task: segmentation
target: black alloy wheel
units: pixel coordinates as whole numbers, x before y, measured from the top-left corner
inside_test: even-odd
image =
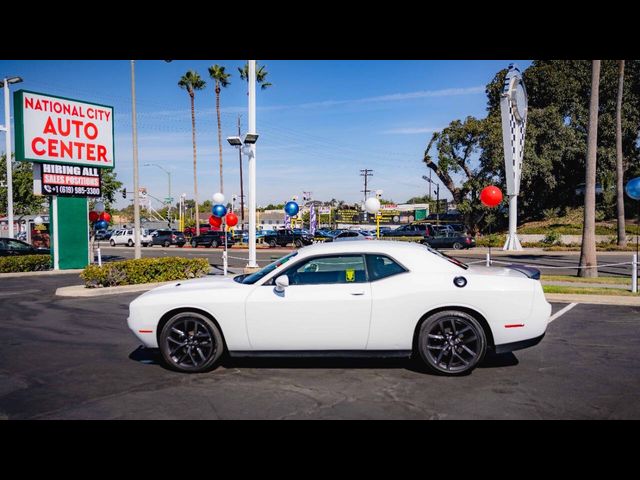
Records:
[[[438,373],[452,376],[468,374],[481,362],[486,352],[487,345],[486,338],[483,328],[474,317],[464,312],[451,310],[436,313],[425,320],[421,326],[419,340],[419,352],[422,358],[430,369]]]
[[[178,371],[190,373],[203,372],[212,369],[220,358],[224,350],[224,345],[221,333],[213,321],[201,314],[193,312],[183,312],[175,315],[163,327],[160,337],[160,349],[164,360],[169,367]]]

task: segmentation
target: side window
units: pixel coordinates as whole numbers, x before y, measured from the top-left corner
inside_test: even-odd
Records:
[[[7,245],[5,240],[1,239],[0,240],[0,250],[7,250]]]
[[[407,271],[405,269],[393,260],[388,257],[382,255],[368,254],[366,255],[367,265],[370,281],[373,281],[381,279]]]
[[[363,283],[367,281],[364,260],[362,255],[340,255],[342,256],[322,257],[317,257],[309,260],[286,271],[284,274],[288,276],[290,285],[333,284]]]
[[[31,248],[30,246],[24,243],[14,240],[7,240],[8,245],[10,250],[30,250]]]

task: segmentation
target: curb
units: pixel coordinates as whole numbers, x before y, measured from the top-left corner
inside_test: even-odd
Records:
[[[129,293],[139,292],[149,290],[159,286],[175,283],[181,280],[175,280],[173,281],[161,282],[141,284],[110,287],[87,288],[83,285],[78,285],[63,287],[56,289],[55,295],[63,297],[93,297],[105,295]]]
[[[68,270],[51,270],[31,272],[20,272],[4,273],[0,273],[0,279],[5,278],[19,277],[34,276],[43,276],[58,275],[73,274],[77,274],[81,273],[84,269],[72,269]]]
[[[635,306],[640,307],[640,296],[635,297],[602,295],[580,294],[552,294],[548,293],[544,295],[549,302],[561,302],[585,304],[615,305],[622,306]]]

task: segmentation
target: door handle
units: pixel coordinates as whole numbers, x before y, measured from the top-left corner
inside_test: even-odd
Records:
[[[365,294],[365,292],[363,291],[360,291],[356,292],[351,292],[351,295],[354,296],[360,296]]]

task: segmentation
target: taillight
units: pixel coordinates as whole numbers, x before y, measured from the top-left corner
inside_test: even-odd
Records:
[[[176,235],[172,235],[172,240],[176,240]]]
[[[470,244],[471,243],[471,239],[468,237],[467,236],[465,240],[467,244]]]

